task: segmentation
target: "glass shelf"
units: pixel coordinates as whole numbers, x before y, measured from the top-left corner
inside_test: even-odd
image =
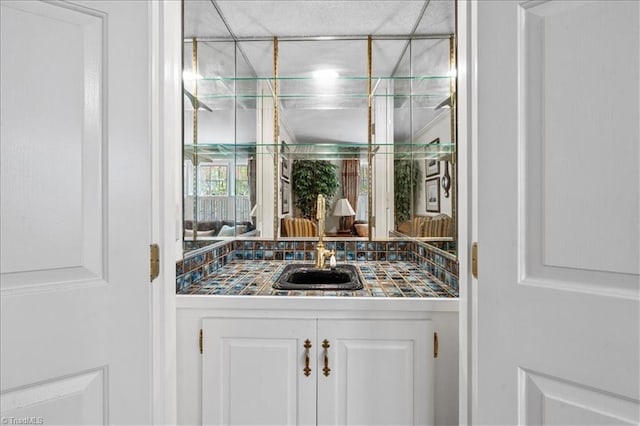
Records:
[[[320,143],[288,144],[282,153],[282,145],[246,143],[248,144],[214,143],[184,144],[184,156],[193,160],[195,155],[199,155],[201,161],[215,159],[224,159],[262,155],[272,155],[277,152],[290,159],[320,159],[324,160],[339,159],[364,159],[368,157],[369,147],[368,143],[352,142],[343,142],[339,143]],[[455,151],[455,144],[442,142],[438,144],[404,143],[382,144],[372,144],[372,154],[377,156],[382,155],[391,155],[398,159],[425,159],[450,160]]]
[[[185,82],[191,82],[196,81],[200,82],[205,81],[271,81],[275,80],[282,81],[292,81],[296,80],[311,81],[323,81],[311,76],[280,76],[276,78],[272,76],[252,77],[245,76],[233,77],[207,77],[205,76],[196,80],[185,80]],[[420,76],[372,76],[372,80],[407,81],[443,80],[442,79],[448,80],[452,77],[448,75],[422,75]],[[355,81],[362,80],[366,81],[369,78],[366,76],[342,76],[331,80]]]
[[[198,158],[198,162],[209,162],[215,160],[224,160],[222,159],[232,160],[236,158],[246,158],[254,156],[260,151],[256,149],[256,144],[226,144],[222,143],[216,144],[209,143],[195,144],[183,144],[183,155],[185,159],[190,159],[193,163],[197,155]]]
[[[291,95],[289,96],[279,96],[279,106],[285,110],[298,109],[330,110],[353,109],[360,109],[366,112],[368,105],[368,95]],[[248,95],[231,96],[227,95],[202,95],[197,97],[202,105],[199,114],[204,114],[215,111],[227,111],[235,109],[257,109],[259,99],[270,98],[272,96]],[[374,99],[382,101],[387,98],[393,98],[394,109],[408,109],[410,104],[415,109],[423,109],[434,110],[440,104],[449,97],[449,93],[442,94],[408,95],[374,95]],[[185,111],[194,111],[192,104],[185,100]]]
[[[249,95],[258,93],[259,82],[269,83],[263,86],[272,90],[277,80],[279,89],[279,96],[294,94],[303,95],[314,94],[318,95],[330,93],[344,95],[354,94],[367,96],[368,77],[364,76],[349,77],[345,76],[329,80],[325,80],[309,77],[206,77],[196,80],[185,80],[185,88],[192,92],[197,81],[199,96],[214,95],[225,95],[232,96],[245,94]],[[424,95],[434,92],[448,91],[450,87],[451,77],[447,75],[433,75],[435,76],[390,77],[372,76],[372,88],[375,94],[377,87],[393,87],[397,95]]]
[[[220,77],[207,77],[198,80],[198,100],[210,110],[229,110],[235,107],[243,109],[256,109],[259,99],[274,99],[273,88],[277,79],[279,104],[284,110],[299,109],[334,110],[349,109],[366,109],[368,105],[368,78],[363,76],[347,76],[325,81],[310,77]],[[382,102],[389,98],[393,99],[394,108],[401,108],[434,109],[451,95],[450,88],[451,77],[446,75],[407,77],[383,77],[377,76],[372,78],[373,99]],[[195,91],[195,80],[186,80],[185,89],[192,95]],[[185,102],[185,110],[193,110],[191,102]],[[206,113],[205,108],[199,112]],[[261,82],[269,83],[262,86]]]
[[[301,92],[279,93],[278,97],[280,100],[285,99],[302,99],[307,98],[326,99],[349,98],[360,98],[366,100],[368,96],[367,92],[349,93],[330,93],[326,92],[320,93],[307,93]],[[201,100],[218,99],[249,99],[274,98],[273,95],[242,93],[238,94],[228,93],[204,93],[200,90],[197,98]],[[397,93],[393,94],[381,93],[375,93],[371,96],[375,98],[383,98],[387,97],[394,98],[400,97],[407,98],[435,98],[442,99],[449,96],[451,92],[445,91],[435,91],[428,93]]]

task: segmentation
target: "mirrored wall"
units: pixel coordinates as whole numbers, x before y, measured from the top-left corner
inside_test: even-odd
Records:
[[[197,35],[191,22],[191,37],[184,40],[184,237],[186,249],[235,238],[288,239],[317,238],[315,209],[318,192],[327,196],[326,236],[330,238],[372,240],[416,238],[455,252],[456,206],[455,38],[453,34],[415,34],[410,39],[401,37],[285,38],[234,39],[221,33]],[[197,13],[187,10],[190,3],[185,2],[185,17]]]

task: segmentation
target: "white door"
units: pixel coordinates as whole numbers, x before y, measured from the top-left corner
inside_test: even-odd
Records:
[[[327,426],[342,425],[428,425],[434,422],[433,328],[429,320],[328,320],[320,319],[318,323],[318,424]]]
[[[539,424],[568,425],[638,424],[640,420],[639,295],[639,198],[640,2],[633,1],[477,1],[477,56],[477,78],[478,222],[479,266],[477,286],[477,374],[473,396],[474,424]]]
[[[202,422],[206,425],[271,425],[275,426],[316,425],[316,368],[314,361],[318,352],[316,341],[316,319],[305,319],[214,318],[203,320],[202,403]]]
[[[138,1],[76,1],[72,2],[4,1],[0,4],[1,24],[1,285],[1,397],[2,424],[149,424],[151,419],[149,262],[150,208],[149,2]]]

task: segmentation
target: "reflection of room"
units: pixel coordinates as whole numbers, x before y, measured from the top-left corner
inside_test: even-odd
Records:
[[[412,34],[412,38],[355,36],[347,38],[244,37],[233,40],[224,36],[185,40],[185,74],[196,78],[185,80],[185,159],[185,237],[193,236],[189,220],[200,222],[195,239],[221,237],[230,232],[244,237],[281,238],[317,237],[314,215],[299,206],[306,198],[317,198],[318,190],[299,193],[306,179],[294,178],[298,161],[324,161],[333,165],[337,188],[321,190],[327,201],[327,212],[334,213],[340,200],[346,200],[353,211],[350,215],[329,214],[326,219],[327,235],[349,238],[385,239],[410,237],[432,240],[450,240],[455,232],[455,123],[444,103],[451,107],[455,86],[453,68],[453,39],[447,33],[436,36]],[[221,236],[222,225],[211,230],[208,221],[226,225]],[[259,206],[259,215],[249,215],[254,206]]]
[[[436,147],[442,142],[451,141],[451,125],[450,110],[446,109],[415,134],[414,139],[422,144],[426,144],[424,156],[415,162],[418,179],[416,183],[416,187],[412,218],[397,224],[397,231],[406,235],[429,238],[440,237],[453,237],[454,233],[453,214],[453,199],[451,187],[447,183],[450,178],[452,169],[451,154],[442,154],[443,150]]]
[[[255,128],[256,124],[255,107],[248,104],[238,105],[227,97],[216,96],[215,93],[235,93],[235,82],[212,79],[209,77],[223,75],[225,70],[236,68],[233,59],[236,46],[232,42],[202,43],[193,40],[185,44],[184,93],[189,102],[185,101],[184,121],[190,125],[184,125],[184,174],[183,178],[185,239],[215,239],[243,234],[250,235],[255,231],[255,214],[252,221],[251,211],[256,205],[256,173]],[[246,145],[235,146],[238,141]]]

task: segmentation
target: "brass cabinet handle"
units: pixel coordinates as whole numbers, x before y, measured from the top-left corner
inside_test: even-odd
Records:
[[[309,376],[311,372],[311,370],[309,366],[310,364],[310,357],[309,350],[312,346],[310,340],[306,339],[304,343],[305,353],[305,368],[303,369],[305,376]]]
[[[328,353],[328,349],[330,346],[329,342],[326,338],[323,342],[322,346],[324,349],[324,363],[323,374],[328,377],[330,374],[331,369],[329,368],[328,363],[329,365]]]

